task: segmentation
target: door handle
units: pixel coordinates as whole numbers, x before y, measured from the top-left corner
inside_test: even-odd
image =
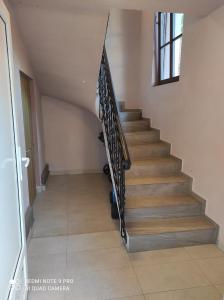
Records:
[[[17,160],[18,176],[19,180],[22,181],[23,179],[22,164],[24,161],[25,163],[25,167],[27,168],[29,166],[30,160],[28,157],[22,157],[21,152],[21,147],[19,146],[17,146],[16,157],[17,155]]]
[[[25,165],[24,165],[26,169],[29,165],[30,163],[30,158],[26,157],[22,157],[22,161],[25,162]]]

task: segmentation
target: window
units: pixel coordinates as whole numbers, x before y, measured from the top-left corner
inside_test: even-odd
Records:
[[[159,85],[172,82],[179,81],[180,73],[181,51],[182,44],[183,26],[184,14],[178,13],[163,13],[159,12],[156,17],[156,41],[157,45],[156,49],[157,63],[157,84]]]

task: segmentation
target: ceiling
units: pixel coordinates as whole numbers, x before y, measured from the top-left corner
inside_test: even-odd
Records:
[[[62,0],[10,0],[13,5],[32,5],[38,7],[47,7],[52,8],[52,7],[64,10],[65,9],[74,10],[81,9],[85,9],[98,11],[100,9],[116,8],[127,9],[146,10],[163,11],[175,11],[188,13],[193,14],[199,16],[204,16],[208,14],[223,5],[224,5],[224,0]]]

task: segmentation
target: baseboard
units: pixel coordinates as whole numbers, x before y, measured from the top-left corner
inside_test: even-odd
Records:
[[[29,231],[27,238],[26,236],[26,242],[28,248],[29,246],[29,244],[32,238],[33,233],[34,229],[34,227],[32,226]]]
[[[87,169],[85,170],[77,169],[75,170],[66,170],[54,171],[50,170],[50,175],[72,175],[87,174],[102,173],[102,169]]]
[[[46,164],[42,172],[41,177],[41,183],[44,187],[45,186],[49,175],[49,166],[50,165]]]
[[[25,225],[26,233],[26,237],[27,239],[32,228],[34,221],[33,211],[33,207],[31,206],[30,205],[27,209],[25,216]]]
[[[42,186],[36,186],[36,190],[38,194],[39,193],[46,191],[46,186],[44,185],[40,185]]]

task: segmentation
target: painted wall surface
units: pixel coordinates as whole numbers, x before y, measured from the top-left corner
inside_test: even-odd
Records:
[[[90,111],[95,113],[95,92],[103,46],[109,10],[113,8],[122,9],[134,9],[138,10],[147,9],[151,11],[170,9],[175,11],[181,9],[186,12],[199,16],[204,16],[209,12],[220,6],[223,0],[172,0],[168,1],[160,0],[84,0],[68,0],[64,1],[58,0],[9,0],[13,7],[18,23],[21,32],[31,60],[42,95],[69,101]],[[139,37],[136,32],[138,17],[137,12],[132,11],[132,18],[128,18],[125,12],[116,18],[127,31],[122,33],[118,40],[122,39],[129,54],[125,61],[131,83],[128,94],[123,96],[130,98],[130,101],[135,101],[135,94],[138,87],[138,81],[134,81],[136,71],[135,62],[130,59],[135,55]],[[123,80],[122,70],[117,70],[117,77],[120,82],[127,85],[126,80]],[[135,35],[135,42],[128,43],[126,34],[130,36],[130,32]],[[117,57],[119,58],[119,51],[122,49],[117,49]],[[115,38],[114,42],[117,43]]]
[[[223,187],[224,169],[224,138],[223,134],[224,130],[224,103],[223,99],[224,91],[224,80],[223,76],[224,62],[223,56],[224,50],[224,7],[200,21],[193,21],[187,15],[184,32],[182,59],[181,78],[180,82],[154,87],[152,85],[153,35],[153,14],[148,12],[143,12],[142,25],[142,65],[141,76],[142,84],[141,88],[142,92],[142,102],[144,117],[150,117],[152,121],[152,126],[161,129],[161,138],[172,143],[172,154],[173,154],[183,159],[183,171],[194,178],[193,190],[207,201],[206,214],[220,225],[219,243],[224,247],[224,191]]]
[[[41,94],[71,102],[92,112],[95,112],[96,86],[98,78],[104,40],[109,10],[103,10],[74,9],[67,5],[59,7],[53,2],[50,7],[45,1],[41,1],[38,6],[33,5],[32,1],[23,5],[23,3],[16,1],[13,7],[26,46],[33,66]]]
[[[115,91],[117,100],[126,102],[126,106],[130,108],[135,107],[138,105],[140,93],[140,88],[139,63],[141,52],[141,44],[140,40],[141,36],[141,11],[112,9],[110,13],[106,42],[106,47]]]
[[[102,169],[107,160],[106,159],[105,149],[102,143],[97,139],[102,127],[100,122],[95,115],[74,105],[55,99],[47,97],[42,97],[43,118],[45,147],[45,155],[46,159],[49,163],[51,173],[56,174],[73,174],[98,172],[102,172]]]
[[[34,141],[35,155],[35,170],[36,184],[39,185],[41,184],[41,174],[44,167],[45,163],[43,148],[43,140],[41,115],[40,96],[39,90],[35,80],[33,71],[25,48],[16,24],[14,21],[14,16],[9,4],[6,2],[7,7],[11,13],[12,39],[14,66],[14,85],[15,97],[17,105],[17,116],[18,128],[21,150],[23,156],[26,156],[25,147],[23,115],[22,100],[21,94],[20,75],[20,71],[22,71],[32,79],[32,86],[31,88],[32,98],[33,126]],[[27,169],[23,168],[23,187],[22,196],[24,200],[24,204],[25,212],[29,204],[29,196],[27,178]]]

